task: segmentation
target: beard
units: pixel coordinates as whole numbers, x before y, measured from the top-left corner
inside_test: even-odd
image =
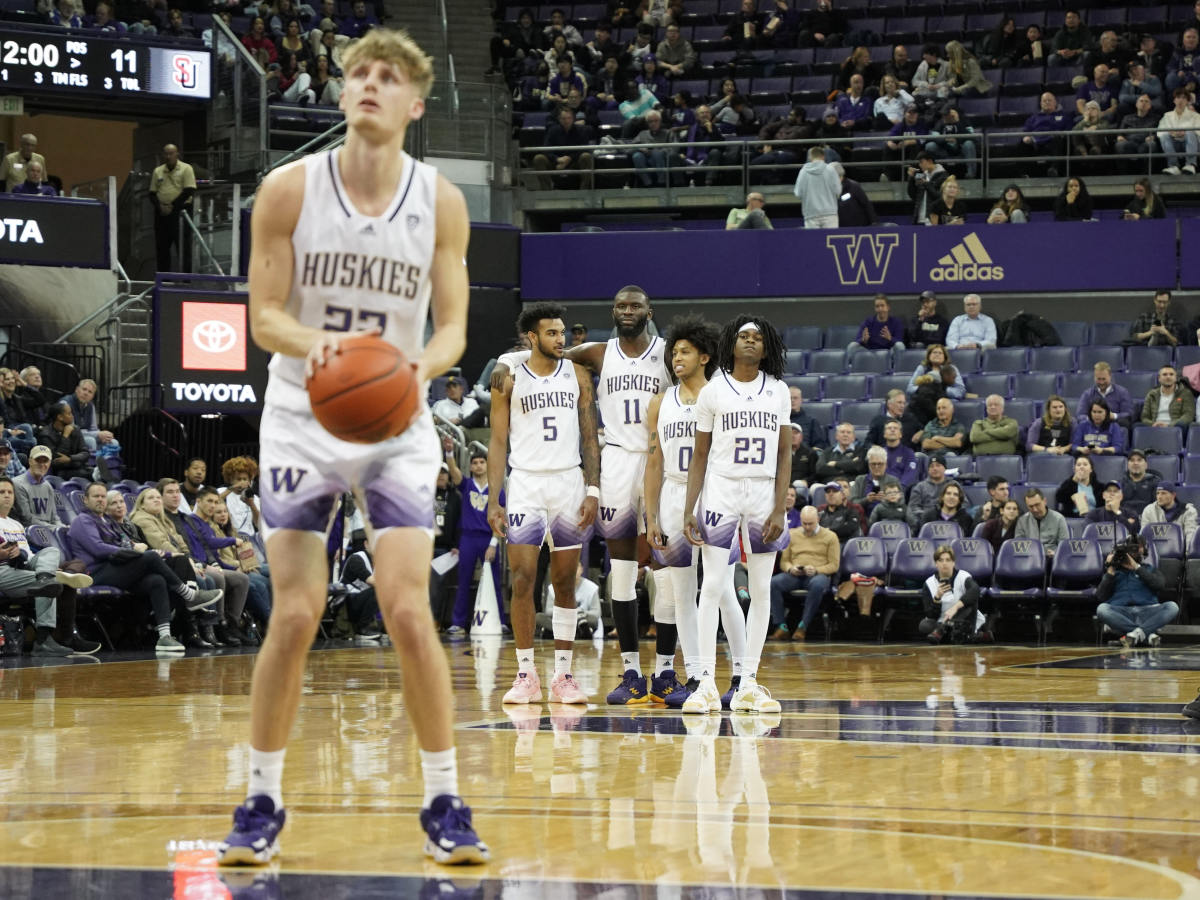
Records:
[[[614,323],[619,338],[630,339],[641,336],[645,331],[649,320],[648,317],[642,317],[632,325],[628,326],[622,326],[614,317]]]

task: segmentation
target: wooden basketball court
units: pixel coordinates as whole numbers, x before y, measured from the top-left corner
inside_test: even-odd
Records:
[[[0,669],[0,757],[4,826],[0,833],[0,897],[247,897],[562,896],[713,896],[713,886],[746,888],[749,896],[854,895],[1200,898],[1200,725],[1178,714],[1200,686],[1200,647],[1126,652],[1092,648],[960,647],[768,644],[760,678],[783,703],[782,716],[689,717],[657,707],[606,708],[602,696],[620,677],[615,644],[578,646],[575,675],[598,702],[582,710],[548,705],[506,712],[498,702],[516,670],[511,645],[447,643],[457,701],[461,784],[494,860],[483,868],[446,870],[424,860],[416,815],[421,797],[419,764],[390,647],[313,651],[300,716],[288,753],[284,787],[289,817],[280,865],[268,872],[218,873],[210,845],[224,836],[245,784],[248,691],[254,656],[229,653],[169,660],[125,657]],[[546,676],[550,645],[541,645],[538,664]]]

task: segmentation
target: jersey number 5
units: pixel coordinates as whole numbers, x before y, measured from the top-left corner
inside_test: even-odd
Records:
[[[544,441],[551,442],[556,440],[558,435],[558,430],[553,416],[545,416],[543,419],[543,437]]]
[[[351,308],[328,304],[325,308],[325,321],[323,325],[323,330],[339,332],[348,332],[355,321],[354,312]],[[364,328],[378,328],[381,334],[386,330],[387,314],[368,310],[359,310],[357,314],[357,324]]]

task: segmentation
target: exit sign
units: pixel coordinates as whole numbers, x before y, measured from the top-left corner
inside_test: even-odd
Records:
[[[23,115],[23,97],[19,96],[0,96],[0,115],[13,116],[19,116]]]

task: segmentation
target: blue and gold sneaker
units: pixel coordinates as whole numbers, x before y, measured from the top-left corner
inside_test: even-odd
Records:
[[[650,689],[650,703],[666,705],[666,698],[682,688],[673,669],[667,669],[652,677]]]
[[[620,685],[607,695],[606,702],[610,705],[644,705],[648,703],[650,698],[647,692],[647,683],[644,675],[639,675],[633,668],[625,671]]]
[[[694,678],[689,678],[687,682],[681,685],[677,683],[675,689],[668,695],[664,698],[665,705],[669,708],[678,709],[682,708],[683,704],[687,699],[699,686],[699,681]]]
[[[487,847],[473,830],[471,809],[457,796],[444,794],[435,797],[429,808],[421,811],[420,822],[427,835],[424,853],[439,863],[449,865],[485,863],[491,857]]]
[[[722,708],[726,710],[730,710],[733,696],[740,687],[741,679],[741,675],[734,675],[731,679],[729,690],[721,697]]]
[[[276,810],[274,802],[269,796],[260,794],[248,798],[245,803],[234,810],[234,828],[217,849],[218,863],[223,866],[244,865],[265,865],[279,853],[278,836],[285,823],[286,815],[284,809]]]

